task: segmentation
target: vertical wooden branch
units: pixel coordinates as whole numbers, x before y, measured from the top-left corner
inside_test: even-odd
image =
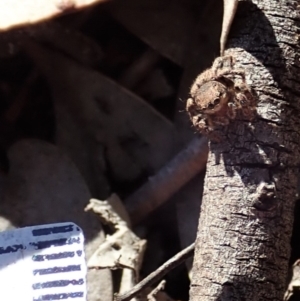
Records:
[[[251,123],[241,120],[237,120],[224,130],[225,140],[220,143],[210,143],[210,148],[196,246],[190,295],[191,300],[252,300],[282,300],[284,294],[290,250],[290,240],[299,163],[300,125],[299,119],[300,103],[299,47],[298,36],[300,20],[297,0],[267,1],[255,0],[253,3],[241,0],[228,42],[231,48],[224,53],[234,56],[239,67],[245,69],[247,82],[256,92],[259,100],[257,118]]]

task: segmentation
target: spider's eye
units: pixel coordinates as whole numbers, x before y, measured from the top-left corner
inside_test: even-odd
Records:
[[[213,109],[214,108],[214,104],[212,103],[211,103],[207,106],[209,110],[210,109]]]
[[[216,98],[215,100],[214,98],[214,102],[213,100],[214,105],[218,105],[220,102],[220,98]]]

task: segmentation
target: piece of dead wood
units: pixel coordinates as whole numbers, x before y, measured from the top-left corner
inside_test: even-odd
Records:
[[[146,288],[139,296],[138,295],[139,301],[149,301],[149,296],[151,299],[151,295],[154,291],[155,295],[155,297],[154,295],[156,301],[176,301],[168,295],[165,291],[157,290],[160,287],[161,283],[165,281],[166,280],[162,280],[158,285],[157,287],[153,288],[154,287],[150,287]]]
[[[95,199],[91,199],[89,204],[86,206],[85,211],[93,210],[97,214],[99,215],[101,222],[108,225],[115,230],[120,226],[129,227],[130,229],[131,225],[129,216],[127,212],[118,196],[114,192],[107,200],[101,201]]]
[[[105,0],[21,0],[23,1],[15,0],[0,0],[0,31],[6,30],[15,26],[28,25],[51,18],[52,17],[57,16],[63,13],[74,11],[78,9],[81,9],[92,4],[107,1]]]
[[[168,163],[154,176],[149,178],[148,182],[130,196],[125,201],[126,207],[130,215],[133,224],[137,224],[140,222],[153,211],[164,203],[190,180],[205,168],[208,153],[207,140],[204,138],[197,137],[192,140],[184,150],[183,150]]]
[[[166,280],[162,280],[147,296],[147,300],[150,301],[157,301],[157,298],[156,297],[159,292],[160,291],[164,290],[166,284]]]
[[[130,300],[137,295],[143,290],[158,281],[170,271],[185,261],[185,260],[193,255],[195,244],[193,243],[188,247],[184,249],[180,252],[178,253],[166,262],[156,270],[149,275],[132,288],[131,290],[121,295],[115,295],[114,301],[128,301]]]
[[[119,294],[129,290],[137,283],[139,276],[139,271],[141,266],[146,245],[146,240],[141,239],[134,234],[129,228],[128,224],[130,223],[126,211],[117,195],[115,193],[105,201],[100,201],[92,198],[84,211],[92,210],[98,215],[103,223],[108,225],[114,233],[111,235],[107,235],[105,240],[91,257],[87,264],[89,268],[104,269],[102,268],[119,269],[123,269],[122,279],[120,285]]]
[[[292,269],[292,278],[286,291],[284,297],[283,301],[288,301],[293,295],[296,290],[299,291],[300,289],[300,259],[299,259],[293,264]]]

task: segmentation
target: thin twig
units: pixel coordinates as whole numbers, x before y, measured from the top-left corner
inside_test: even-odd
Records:
[[[194,251],[195,243],[193,243],[188,247],[184,249],[166,262],[155,271],[150,274],[126,293],[119,295],[115,295],[114,301],[127,301],[133,298],[146,288],[152,285],[156,282],[158,281],[170,271],[182,263],[188,258],[192,256]]]
[[[160,291],[164,290],[166,284],[166,280],[162,280],[147,296],[147,300],[150,301],[156,301],[156,296]]]

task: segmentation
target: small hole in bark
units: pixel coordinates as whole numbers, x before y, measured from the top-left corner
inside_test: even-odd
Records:
[[[112,248],[116,250],[120,250],[121,248],[121,246],[119,244],[115,243],[112,245]]]

